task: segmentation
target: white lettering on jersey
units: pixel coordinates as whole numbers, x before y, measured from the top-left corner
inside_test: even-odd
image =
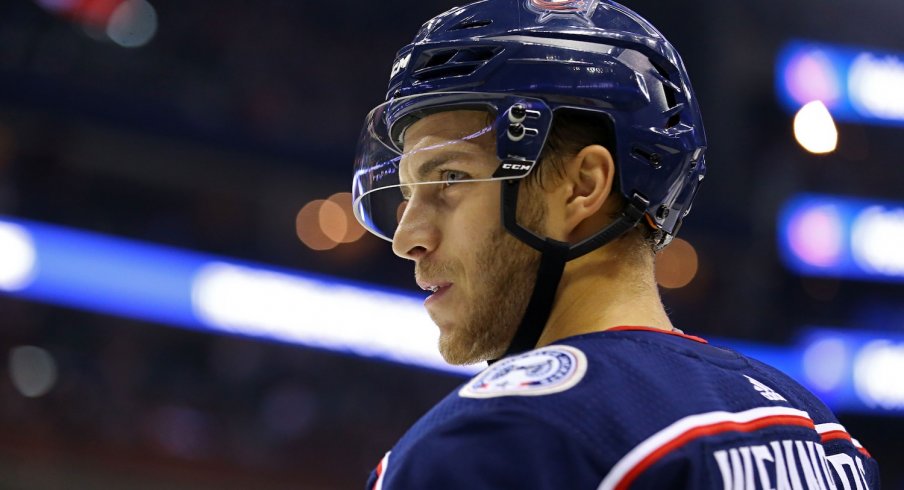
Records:
[[[651,467],[667,453],[662,452],[663,448],[668,447],[673,451],[697,440],[728,432],[748,432],[774,426],[787,426],[809,428],[814,426],[813,421],[806,412],[788,407],[770,406],[753,408],[739,412],[715,411],[687,416],[674,422],[643,441],[628,452],[616,463],[598,486],[598,490],[613,490],[619,488],[629,488],[633,481],[647,468]],[[725,488],[744,490],[752,489],[755,481],[755,460],[753,452],[748,448],[715,456],[717,460],[723,468],[741,468],[737,470],[725,470],[722,475],[726,484]],[[765,461],[763,453],[759,452],[761,460]]]
[[[715,451],[713,455],[721,474],[724,490],[839,490],[836,484],[836,479],[841,482],[843,490],[869,490],[861,458],[842,453],[827,456],[822,445],[814,441],[784,440],[761,445],[746,446]]]
[[[764,397],[772,401],[787,401],[784,397],[775,391],[770,387],[759,381],[749,376],[745,375],[743,376],[748,379],[755,389],[761,393]]]
[[[842,476],[842,481],[844,490],[852,490],[849,481],[854,481],[857,490],[867,490],[868,487],[865,481],[865,472],[863,469],[862,461],[857,456],[856,461],[849,455],[841,453],[833,455],[827,457],[836,473]]]

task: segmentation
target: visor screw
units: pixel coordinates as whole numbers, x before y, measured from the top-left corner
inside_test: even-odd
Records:
[[[519,123],[510,124],[507,132],[508,136],[511,141],[520,141],[524,137],[525,133],[525,129],[523,125]]]
[[[510,122],[514,123],[518,123],[522,122],[526,118],[527,112],[526,108],[521,104],[515,104],[510,108],[509,113],[509,118]]]
[[[656,153],[652,153],[649,158],[649,160],[653,166],[658,168],[661,164],[661,158],[660,154]]]
[[[662,204],[657,211],[656,216],[657,220],[662,221],[663,221],[668,217],[670,213],[670,209],[666,206]]]

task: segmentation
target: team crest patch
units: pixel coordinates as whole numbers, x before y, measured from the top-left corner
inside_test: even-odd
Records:
[[[574,347],[559,345],[554,345],[537,349],[498,361],[476,376],[460,389],[459,396],[467,398],[488,398],[506,396],[536,396],[557,393],[573,388],[586,374],[587,362],[585,354]]]
[[[528,9],[541,15],[537,20],[542,23],[554,17],[561,16],[578,16],[588,23],[600,0],[526,0]]]

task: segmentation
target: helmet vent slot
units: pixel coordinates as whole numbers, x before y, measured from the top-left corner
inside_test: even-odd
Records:
[[[450,31],[470,29],[475,29],[485,27],[490,25],[494,22],[490,19],[466,19],[459,23],[449,29]]]
[[[663,114],[668,116],[665,127],[666,129],[674,127],[680,123],[680,114],[685,105],[677,102],[676,94],[681,89],[671,81],[667,70],[654,60],[650,60],[653,66],[659,74],[659,80],[661,81],[667,107]]]
[[[447,50],[432,55],[427,59],[422,68],[431,68],[444,65],[448,63],[458,52],[458,50]]]
[[[667,85],[663,85],[663,88],[667,104],[669,108],[665,113],[670,115],[666,123],[666,128],[671,128],[680,123],[680,113],[684,105],[677,103],[677,101],[674,89]]]
[[[413,72],[413,78],[423,81],[447,77],[466,76],[475,72],[502,50],[498,46],[479,46],[478,47],[443,49],[427,52]]]

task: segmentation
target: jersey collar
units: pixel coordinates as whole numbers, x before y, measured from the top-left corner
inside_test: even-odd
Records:
[[[708,344],[708,341],[700,337],[686,334],[675,327],[672,331],[652,327],[642,326],[619,326],[604,330],[604,332],[623,331],[647,331],[681,337],[697,342],[705,344]]]

